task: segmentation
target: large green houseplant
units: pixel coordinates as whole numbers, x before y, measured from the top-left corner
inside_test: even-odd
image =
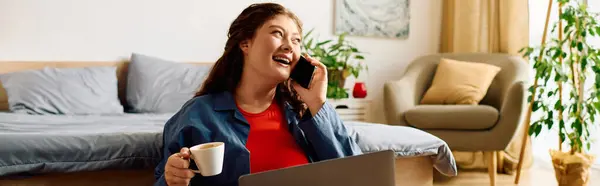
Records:
[[[532,121],[529,127],[529,134],[536,137],[544,130],[553,130],[558,131],[559,143],[559,149],[550,151],[559,185],[587,185],[590,167],[595,157],[588,153],[592,142],[590,135],[598,121],[600,112],[600,50],[588,42],[594,38],[600,38],[600,27],[598,14],[589,12],[585,4],[580,4],[576,1],[558,0],[562,8],[558,18],[562,23],[555,23],[551,32],[553,37],[540,46],[532,47],[526,47],[522,49],[523,55],[533,61],[532,66],[535,73],[535,84],[530,87],[528,100],[531,110],[536,115],[531,115]],[[562,144],[567,144],[566,152],[562,150]]]
[[[355,45],[346,39],[347,33],[340,34],[335,41],[332,39],[321,41],[312,36],[313,30],[311,30],[303,36],[302,50],[311,56],[321,61],[328,68],[328,84],[327,97],[334,99],[349,98],[348,90],[344,88],[346,78],[351,75],[357,78],[362,70],[366,70],[368,68],[363,64],[362,60],[364,60],[363,52],[359,51]]]

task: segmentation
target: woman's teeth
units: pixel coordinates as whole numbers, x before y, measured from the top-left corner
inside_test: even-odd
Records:
[[[287,58],[279,57],[273,57],[273,61],[274,60],[280,63],[289,65],[290,63],[288,59]]]

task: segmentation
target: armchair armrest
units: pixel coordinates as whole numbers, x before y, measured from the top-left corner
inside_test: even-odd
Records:
[[[385,105],[384,113],[388,124],[395,125],[407,126],[408,124],[404,116],[404,113],[411,108],[417,105],[417,100],[414,99],[414,91],[409,91],[414,89],[414,87],[409,87],[410,84],[407,79],[400,79],[402,80],[388,82],[384,84],[384,107]]]
[[[525,92],[526,90],[524,81],[515,81],[505,95],[503,95],[502,104],[500,110],[500,114],[498,122],[492,130],[492,132],[496,134],[500,134],[499,136],[495,137],[495,141],[494,145],[498,145],[502,147],[506,147],[512,140],[516,133],[520,131],[519,128],[523,122],[525,118],[527,109],[526,108],[526,96]]]
[[[402,78],[396,81],[392,81],[384,83],[384,105],[385,107],[384,112],[388,124],[395,125],[407,126],[409,125],[404,116],[404,113],[418,105],[431,80],[432,69],[432,65],[425,65],[421,64],[416,68],[410,68]]]
[[[506,71],[509,72],[506,76],[511,78],[500,91],[502,92],[499,96],[499,105],[498,109],[500,113],[496,126],[489,131],[498,135],[495,139],[495,144],[490,146],[500,145],[495,149],[501,149],[507,147],[509,144],[518,133],[516,132],[522,132],[524,120],[527,114],[527,94],[528,84],[530,79],[528,71],[529,68],[527,62],[519,56],[509,56],[508,59],[504,63]]]

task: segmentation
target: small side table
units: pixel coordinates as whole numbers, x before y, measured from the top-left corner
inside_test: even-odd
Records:
[[[369,113],[371,101],[372,100],[366,99],[347,98],[349,99],[338,99],[340,100],[329,99],[328,101],[336,110],[339,115],[343,121],[366,121],[369,117]]]

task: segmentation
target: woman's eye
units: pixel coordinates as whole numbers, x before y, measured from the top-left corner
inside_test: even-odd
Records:
[[[279,36],[283,36],[283,33],[280,31],[274,31],[273,33],[278,35]]]
[[[298,44],[302,41],[299,39],[294,39],[291,41],[295,44]]]

